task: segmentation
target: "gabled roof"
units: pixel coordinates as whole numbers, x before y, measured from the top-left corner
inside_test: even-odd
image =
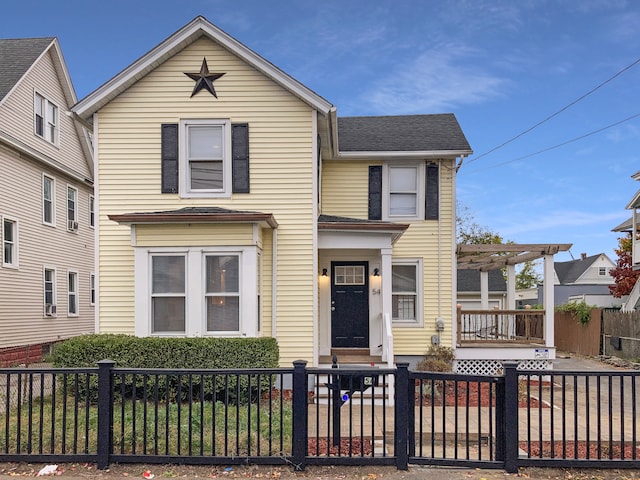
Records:
[[[612,229],[613,232],[631,232],[633,228],[633,218],[631,217],[626,220]]]
[[[51,44],[54,40],[54,36],[44,38],[6,39],[0,39],[0,102],[16,86],[19,81],[35,62]]]
[[[480,270],[458,269],[457,272],[457,292],[480,292],[481,290]],[[488,291],[491,292],[505,293],[507,290],[506,282],[501,270],[490,270],[488,273]]]
[[[50,52],[57,78],[65,97],[65,104],[63,110],[65,111],[77,102],[77,97],[60,47],[56,37],[45,37],[43,38],[8,39],[0,39],[0,105],[4,102],[19,85],[22,80],[35,64],[45,55]],[[92,183],[94,179],[86,179],[84,175],[73,171],[68,167],[55,160],[48,157],[40,152],[36,152],[6,132],[0,132],[1,139],[24,152],[41,160],[81,181]],[[93,150],[89,138],[82,125],[73,121],[79,141],[87,162],[88,169],[92,177],[94,173]]]
[[[468,155],[472,153],[471,148],[458,123],[454,114],[387,116],[338,117],[338,133],[339,151],[341,156],[347,156],[351,152],[383,152],[387,153],[398,152],[409,152],[432,156],[441,155]]]
[[[602,253],[574,260],[563,262],[554,262],[554,268],[560,284],[571,284],[581,277],[592,264],[602,255]]]
[[[93,114],[158,66],[203,36],[207,37],[228,50],[264,74],[309,105],[323,114],[328,115],[334,108],[332,104],[214,25],[202,16],[199,16],[176,32],[76,104],[72,109],[83,121],[90,122]]]

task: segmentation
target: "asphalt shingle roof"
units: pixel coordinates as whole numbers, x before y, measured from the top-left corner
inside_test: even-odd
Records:
[[[457,269],[457,292],[480,292],[480,271],[473,269]],[[490,270],[488,273],[488,288],[489,292],[507,292],[506,284],[501,270]]]
[[[458,123],[454,114],[433,114],[429,115],[379,116],[347,117],[338,117],[338,131],[339,151],[344,152],[359,152],[374,151],[378,152],[401,151],[467,151],[471,152],[471,148]]]
[[[2,100],[26,72],[29,68],[42,53],[51,43],[55,39],[52,37],[44,38],[6,39],[0,39],[0,100]]]
[[[554,262],[554,268],[560,284],[567,284],[574,283],[595,261],[599,258],[600,254],[590,256],[571,261],[561,262]]]

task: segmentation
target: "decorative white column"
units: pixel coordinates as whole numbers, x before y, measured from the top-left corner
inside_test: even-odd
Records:
[[[489,310],[488,279],[488,271],[480,271],[480,282],[481,304],[481,310]]]
[[[506,305],[505,309],[510,310],[515,310],[516,306],[516,284],[515,265],[506,265],[507,281],[507,290]]]
[[[543,282],[543,304],[545,312],[545,322],[544,326],[545,334],[545,345],[548,347],[554,347],[555,340],[554,337],[554,302],[554,255],[544,255],[544,268],[543,273],[544,277]]]

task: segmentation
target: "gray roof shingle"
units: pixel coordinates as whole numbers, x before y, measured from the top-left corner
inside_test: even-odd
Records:
[[[45,38],[5,39],[0,39],[0,101],[4,98],[26,72],[29,68],[42,53],[51,43],[55,37],[47,37]]]
[[[339,151],[344,152],[362,152],[373,151],[378,152],[401,151],[467,151],[471,154],[471,148],[454,114],[431,114],[427,115],[382,116],[344,117],[338,118],[338,131]]]
[[[562,262],[554,262],[554,268],[560,284],[569,284],[573,283],[597,260],[601,254],[598,254],[570,261]]]
[[[473,269],[457,269],[457,292],[480,292],[480,271]],[[506,284],[501,270],[490,270],[488,273],[488,288],[489,292],[507,292]]]

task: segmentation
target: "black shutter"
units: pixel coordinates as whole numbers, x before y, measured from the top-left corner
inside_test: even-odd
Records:
[[[249,145],[248,124],[232,124],[232,193],[250,193],[250,187],[249,151]]]
[[[162,172],[161,181],[161,193],[178,193],[178,124],[162,124],[161,129],[161,168]]]
[[[382,166],[369,166],[369,197],[368,216],[369,220],[382,220]]]
[[[425,220],[439,220],[439,165],[430,163],[426,165],[426,176],[425,183],[426,187],[425,204]]]

